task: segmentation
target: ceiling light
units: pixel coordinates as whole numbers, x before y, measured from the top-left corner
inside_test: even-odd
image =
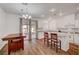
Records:
[[[49,11],[51,12],[55,12],[57,10],[53,8]]]
[[[25,16],[28,17],[30,15],[26,14]]]
[[[33,17],[29,16],[28,19],[31,19]]]
[[[31,19],[32,17],[28,15],[22,15],[22,18],[27,19]]]
[[[23,15],[21,16],[24,18],[27,16]]]
[[[21,17],[24,19],[31,19],[32,18],[29,14],[25,14],[23,11],[23,9],[21,9],[22,15]]]

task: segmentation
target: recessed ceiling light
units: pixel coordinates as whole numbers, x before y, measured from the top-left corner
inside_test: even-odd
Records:
[[[53,8],[50,10],[48,11],[52,12],[55,12],[57,10]]]

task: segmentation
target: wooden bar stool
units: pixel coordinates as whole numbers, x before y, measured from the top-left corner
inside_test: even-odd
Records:
[[[44,44],[48,44],[46,45],[49,46],[49,36],[48,32],[44,32]]]
[[[56,33],[51,33],[51,49],[53,44],[56,49],[56,51],[57,53],[59,48],[61,51],[61,42],[58,38],[58,37]]]

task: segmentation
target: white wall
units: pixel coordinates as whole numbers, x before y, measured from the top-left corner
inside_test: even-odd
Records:
[[[4,12],[4,11],[1,7],[0,10],[0,38],[1,38],[9,34],[18,33],[19,33],[19,19],[17,15]]]
[[[0,37],[1,39],[4,35],[5,37],[6,29],[6,14],[0,7]]]
[[[6,27],[7,29],[6,22],[6,14],[3,9],[0,8],[0,51],[7,42],[1,40],[1,38],[3,38],[6,34]]]
[[[15,33],[19,33],[19,24],[20,20],[17,15],[13,14],[7,13],[6,17],[7,23],[6,21],[7,25],[7,30],[6,28],[7,32],[5,33],[10,34]]]

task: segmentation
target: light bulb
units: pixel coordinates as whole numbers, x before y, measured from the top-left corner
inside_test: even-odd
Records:
[[[23,18],[25,18],[25,15],[22,15]]]
[[[49,11],[51,12],[55,12],[57,10],[53,8]]]
[[[26,17],[28,17],[28,14],[26,14]]]
[[[28,19],[31,19],[33,17],[29,16]]]

